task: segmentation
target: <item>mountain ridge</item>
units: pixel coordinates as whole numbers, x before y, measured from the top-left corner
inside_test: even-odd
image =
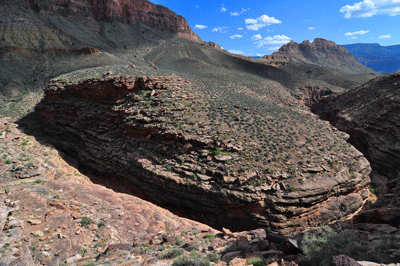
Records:
[[[287,62],[311,64],[320,65],[318,66],[333,68],[351,74],[377,74],[375,71],[357,62],[354,57],[346,48],[331,41],[321,38],[317,38],[312,42],[306,40],[301,43],[297,43],[292,41],[282,46],[279,50],[271,55],[264,56],[264,59],[271,60],[278,62]]]
[[[400,45],[381,46],[380,44],[376,43],[356,43],[354,44],[342,45],[345,47],[354,55],[357,61],[367,66],[372,68],[376,71],[380,73],[392,73],[400,71]]]

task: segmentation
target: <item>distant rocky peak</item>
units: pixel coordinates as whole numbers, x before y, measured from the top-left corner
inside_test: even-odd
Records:
[[[316,38],[312,43],[308,40],[303,41],[301,44],[291,41],[285,45],[282,46],[277,53],[286,53],[295,55],[296,54],[303,54],[309,53],[314,51],[319,52],[327,53],[327,58],[330,53],[337,55],[347,56],[351,55],[346,48],[331,41],[326,40],[321,38]]]
[[[306,40],[299,44],[293,41],[291,41],[283,46],[276,52],[269,56],[263,58],[269,60],[274,60],[278,59],[287,62],[311,64],[314,64],[319,66],[337,69],[346,73],[353,74],[377,74],[373,70],[357,62],[353,55],[349,52],[347,50],[344,46],[338,45],[335,42],[320,38],[316,38],[313,42]],[[276,61],[275,64],[280,62]]]

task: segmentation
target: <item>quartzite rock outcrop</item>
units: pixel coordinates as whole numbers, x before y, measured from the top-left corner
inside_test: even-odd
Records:
[[[71,82],[67,76],[52,80],[45,91],[45,98],[36,108],[36,113],[42,118],[43,132],[51,136],[50,140],[54,145],[78,159],[81,169],[105,176],[117,176],[128,179],[135,185],[139,195],[174,212],[219,228],[224,227],[239,230],[267,227],[283,233],[303,228],[323,220],[327,221],[331,219],[329,212],[334,211],[337,197],[343,195],[344,203],[353,212],[364,203],[359,193],[369,182],[370,163],[360,153],[338,136],[330,126],[310,114],[304,114],[268,103],[263,115],[253,106],[246,107],[244,102],[233,107],[215,107],[214,99],[196,88],[196,81],[182,79],[175,77],[139,77],[111,76],[107,73],[102,77]]]
[[[347,132],[350,136],[349,141],[362,152],[371,163],[374,170],[386,177],[391,178],[395,178],[399,177],[400,171],[400,73],[390,75],[376,78],[364,84],[351,88],[340,94],[335,94],[326,97],[319,103],[312,106],[313,111],[318,114],[324,119],[331,121],[332,124],[340,130]]]
[[[353,74],[376,74],[375,71],[357,62],[353,55],[347,51],[345,47],[338,45],[331,41],[320,38],[316,38],[313,42],[306,40],[300,44],[292,41],[284,45],[276,52],[263,58],[266,60],[270,60],[276,64],[285,64],[289,62],[296,63],[300,63],[315,64],[321,66],[340,70],[346,73]]]

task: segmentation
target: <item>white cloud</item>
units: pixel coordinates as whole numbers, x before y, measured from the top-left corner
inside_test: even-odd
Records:
[[[384,36],[380,36],[379,39],[387,39],[391,38],[391,35],[382,35]]]
[[[263,57],[261,56],[265,56],[259,53],[257,53],[256,56]]]
[[[365,0],[362,2],[358,2],[351,6],[349,5],[343,6],[340,10],[340,12],[345,13],[344,17],[347,18],[371,17],[375,15],[384,15],[395,16],[400,14],[400,0]]]
[[[240,27],[236,30],[242,30],[244,29]]]
[[[314,28],[316,27],[310,27],[307,29],[312,30],[316,29]]]
[[[246,9],[242,8],[241,12],[230,12],[230,15],[233,16],[238,16],[245,12],[249,10],[250,9]]]
[[[204,29],[208,27],[204,25],[195,25],[195,29]]]
[[[365,31],[363,30],[359,30],[361,31],[352,32],[348,32],[343,35],[348,36],[359,35],[363,35],[369,32],[369,30]]]
[[[238,50],[228,50],[228,52],[235,54],[239,54],[243,55],[244,53],[242,51]]]
[[[272,47],[269,47],[268,50],[279,50],[280,48],[280,46],[276,46]]]
[[[259,34],[252,36],[251,39],[253,41],[261,40],[262,38],[263,37]]]
[[[244,36],[240,35],[237,34],[237,35],[230,36],[231,39],[241,38]]]
[[[349,39],[357,39],[359,37],[354,36]]]
[[[228,31],[223,31],[228,28],[230,27],[218,27],[216,28],[215,28],[211,31],[214,32],[218,32],[225,33]]]
[[[220,9],[221,12],[226,12],[227,10],[224,5],[223,3]]]
[[[263,15],[258,18],[254,19],[250,18],[251,19],[245,19],[245,22],[248,30],[257,31],[262,28],[273,24],[279,24],[282,22],[272,17],[270,17],[266,15]]]
[[[272,49],[271,48],[270,46],[273,45],[276,47],[276,45],[283,45],[289,42],[292,39],[284,35],[276,35],[272,37],[269,36],[254,43],[259,47]],[[279,50],[279,47],[278,48]]]

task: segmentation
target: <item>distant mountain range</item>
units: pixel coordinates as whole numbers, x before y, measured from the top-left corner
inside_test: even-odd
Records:
[[[386,46],[382,46],[376,43],[371,44],[363,43],[356,43],[358,44],[342,45],[352,54],[353,54],[357,61],[362,64],[366,66],[371,68],[380,73],[392,73],[396,72],[400,70],[400,45]]]

